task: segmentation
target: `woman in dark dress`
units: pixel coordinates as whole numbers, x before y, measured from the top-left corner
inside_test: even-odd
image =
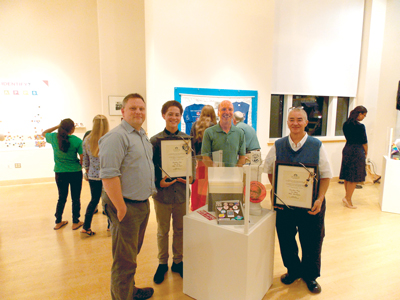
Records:
[[[351,111],[348,120],[343,125],[343,130],[346,140],[346,144],[342,152],[342,164],[339,179],[344,180],[344,184],[346,195],[342,200],[344,205],[349,208],[355,209],[357,207],[352,205],[352,196],[358,182],[362,182],[365,181],[366,172],[365,169],[366,164],[365,161],[367,156],[368,150],[367,137],[365,127],[364,125],[360,123],[367,115],[367,109],[362,106],[358,106]]]
[[[202,110],[199,119],[195,122],[193,124],[190,135],[193,136],[193,147],[196,157],[197,162],[196,171],[196,179],[192,185],[191,202],[191,210],[193,211],[205,205],[206,203],[206,197],[207,179],[208,175],[207,170],[205,166],[201,160],[201,151],[202,143],[204,132],[207,128],[216,124],[216,115],[213,107],[209,105],[205,105]]]

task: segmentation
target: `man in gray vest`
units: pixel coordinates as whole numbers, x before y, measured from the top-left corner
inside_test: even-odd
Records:
[[[294,163],[313,164],[318,165],[319,173],[317,177],[318,180],[313,183],[318,185],[318,193],[317,197],[313,203],[311,210],[307,211],[306,209],[293,207],[285,207],[282,209],[277,209],[276,226],[283,262],[287,269],[287,273],[281,276],[281,281],[285,284],[291,284],[299,278],[303,279],[311,293],[321,293],[321,287],[316,280],[320,275],[322,245],[325,232],[324,222],[325,212],[325,196],[332,174],[325,150],[320,140],[310,136],[305,132],[305,128],[308,124],[306,112],[300,107],[290,109],[287,124],[290,130],[290,135],[276,141],[267,156],[264,166],[264,170],[268,175],[269,180],[273,185],[273,169],[275,161]],[[302,251],[302,260],[298,256],[298,247],[295,237],[298,232]]]

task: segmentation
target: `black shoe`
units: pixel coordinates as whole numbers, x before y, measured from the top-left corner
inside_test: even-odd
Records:
[[[156,284],[159,284],[163,282],[164,280],[165,273],[168,271],[168,265],[166,264],[159,264],[159,265],[153,279]]]
[[[316,280],[304,280],[310,292],[317,294],[321,293],[321,287]]]
[[[183,278],[183,262],[181,262],[177,264],[173,263],[171,267],[171,271],[174,272],[179,273],[182,278]]]
[[[299,278],[301,277],[299,276],[293,276],[288,273],[287,273],[281,276],[281,282],[287,285],[290,285],[291,284]]]
[[[358,189],[362,189],[363,188],[362,185],[357,184],[355,188]]]
[[[154,293],[154,289],[152,288],[144,288],[142,289],[138,288],[136,293],[134,297],[133,296],[133,300],[147,299],[151,297]]]

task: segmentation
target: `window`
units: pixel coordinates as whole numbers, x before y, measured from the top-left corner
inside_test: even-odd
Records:
[[[283,110],[284,96],[282,95],[272,95],[271,98],[271,107],[270,128],[270,138],[275,138],[282,137],[282,132],[283,114]],[[276,126],[277,124],[281,124],[280,126]]]
[[[338,97],[337,105],[336,124],[335,132],[335,136],[342,136],[343,132],[342,128],[343,124],[347,119],[349,112],[349,97]]]
[[[295,95],[297,96],[293,96],[293,105],[291,106],[297,107],[302,106],[307,114],[308,120],[308,124],[306,130],[310,136],[326,136],[327,130],[327,117],[328,105],[329,97],[323,96],[299,96]]]
[[[286,123],[288,111],[289,107],[297,107],[302,106],[307,114],[308,120],[309,121],[306,130],[310,136],[315,136],[328,137],[343,136],[342,127],[343,124],[347,119],[352,99],[349,97],[323,96],[307,95],[287,95],[273,94],[271,97],[270,133],[270,138],[279,138],[288,135],[289,133]]]

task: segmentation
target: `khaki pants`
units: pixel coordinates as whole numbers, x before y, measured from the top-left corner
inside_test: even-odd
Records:
[[[143,241],[149,217],[150,210],[149,201],[136,202],[132,201],[126,201],[127,212],[121,223],[117,217],[117,211],[108,196],[104,192],[104,201],[106,212],[111,222],[112,248],[113,262],[111,272],[111,294],[113,300],[124,300],[133,298],[137,291],[135,285],[134,276],[136,271],[137,263],[136,258],[140,251]]]
[[[167,264],[169,256],[168,252],[169,238],[170,224],[172,215],[173,235],[172,247],[173,255],[173,262],[177,264],[181,262],[183,257],[183,217],[186,213],[186,203],[172,204],[165,204],[158,201],[154,199],[154,205],[156,213],[156,217],[158,226],[157,232],[158,252],[159,264]]]

